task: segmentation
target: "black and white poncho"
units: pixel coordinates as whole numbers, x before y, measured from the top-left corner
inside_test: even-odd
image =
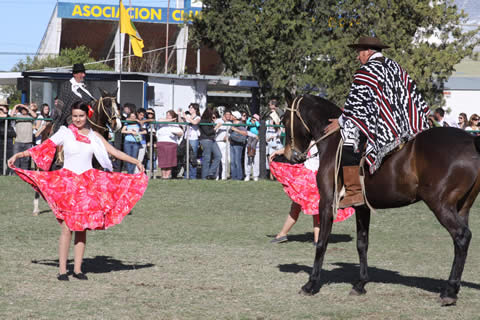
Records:
[[[346,101],[344,111],[339,120],[343,141],[353,141],[353,145],[358,148],[360,132],[367,137],[366,158],[370,173],[373,174],[379,167],[384,157],[401,143],[411,140],[420,132],[428,128],[427,119],[429,112],[429,108],[418,91],[415,83],[401,66],[393,60],[386,58],[380,53],[375,53],[355,74],[351,89]]]

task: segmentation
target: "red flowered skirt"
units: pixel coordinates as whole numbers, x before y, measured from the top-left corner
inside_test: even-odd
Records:
[[[148,183],[148,178],[144,173],[132,174],[106,172],[95,169],[91,169],[81,174],[77,174],[67,169],[63,169],[55,171],[33,171],[14,168],[19,177],[31,185],[47,202],[58,220],[64,221],[70,230],[75,231],[102,229],[106,229],[121,222],[143,195]]]
[[[318,191],[316,180],[316,170],[315,172],[308,169],[302,164],[292,164],[272,161],[270,164],[270,168],[272,173],[275,177],[283,186],[284,190],[290,198],[293,201],[297,203],[301,206],[304,213],[308,215],[319,215],[319,207],[320,195]],[[339,222],[347,219],[354,214],[355,210],[351,208],[340,209],[337,211],[337,215],[334,222]]]

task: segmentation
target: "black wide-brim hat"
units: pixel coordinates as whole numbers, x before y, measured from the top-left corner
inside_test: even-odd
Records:
[[[73,74],[81,72],[85,73],[85,68],[83,64],[82,63],[78,63],[73,65],[72,74]]]
[[[348,45],[350,47],[356,49],[374,49],[378,50],[390,48],[390,47],[382,43],[378,38],[374,37],[360,37],[357,43],[352,44]]]

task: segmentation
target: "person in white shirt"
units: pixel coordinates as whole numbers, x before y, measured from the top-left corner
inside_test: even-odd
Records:
[[[221,168],[217,171],[221,171],[218,176],[217,181],[220,177],[223,180],[227,180],[227,169],[229,161],[228,160],[228,155],[229,155],[227,143],[228,141],[228,132],[230,128],[229,126],[225,126],[222,124],[232,124],[231,117],[232,116],[230,111],[225,111],[222,119],[217,111],[216,113],[215,111],[214,120],[217,125],[215,126],[216,134],[216,142],[220,150],[221,154]]]
[[[177,166],[177,147],[184,133],[180,126],[176,124],[164,123],[166,124],[158,124],[156,129],[157,139],[157,150],[158,168],[160,168],[162,172],[162,179],[170,179],[172,168]],[[159,119],[158,122],[178,122],[178,117],[174,110],[169,110],[166,114],[166,119]]]

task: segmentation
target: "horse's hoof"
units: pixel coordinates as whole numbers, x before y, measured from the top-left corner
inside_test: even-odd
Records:
[[[359,296],[364,295],[368,292],[364,289],[360,290],[354,288],[353,287],[349,293],[350,296]]]
[[[446,297],[442,297],[444,298],[440,298],[441,306],[452,306],[456,305],[457,298]]]
[[[303,296],[312,296],[315,295],[311,292],[306,291],[302,288],[298,293]]]
[[[299,292],[299,294],[306,296],[312,296],[320,290],[315,290],[315,288],[314,284],[310,281],[303,286]]]
[[[36,211],[33,211],[32,215],[34,216],[38,216],[39,215],[39,211],[35,210]]]

